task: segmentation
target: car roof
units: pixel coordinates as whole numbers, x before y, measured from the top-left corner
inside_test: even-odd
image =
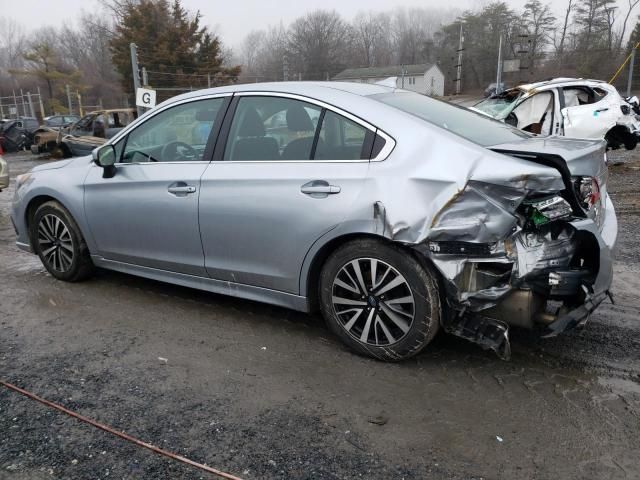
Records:
[[[600,80],[577,78],[561,78],[563,77],[549,80],[520,85],[513,88],[525,91],[538,90],[542,90],[550,88],[586,85],[593,86],[596,84],[606,84],[606,82]]]
[[[322,96],[323,90],[326,94],[328,90],[338,90],[363,97],[368,96],[396,91],[397,89],[380,85],[354,82],[302,81],[294,81],[290,82],[276,82],[236,84],[194,91],[179,95],[163,102],[163,104],[167,104],[205,95],[242,92],[268,92],[296,94],[313,98],[317,95]]]

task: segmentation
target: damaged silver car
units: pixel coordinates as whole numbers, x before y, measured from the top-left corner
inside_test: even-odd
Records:
[[[48,271],[59,280],[79,281],[99,267],[309,312],[319,309],[333,332],[355,351],[387,361],[403,360],[423,350],[441,328],[509,358],[509,327],[539,328],[549,337],[584,324],[593,310],[610,295],[613,247],[618,233],[615,212],[607,191],[607,171],[604,142],[537,137],[471,111],[413,93],[377,85],[295,82],[228,86],[185,94],[158,105],[123,130],[90,156],[42,165],[17,178],[12,213],[20,247],[38,254]]]

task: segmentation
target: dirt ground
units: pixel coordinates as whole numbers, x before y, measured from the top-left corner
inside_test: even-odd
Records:
[[[551,340],[539,340],[533,333],[513,331],[513,359],[507,363],[467,342],[442,335],[421,356],[400,364],[385,364],[353,355],[328,333],[319,317],[104,271],[83,284],[64,284],[49,277],[37,258],[17,250],[8,214],[13,187],[0,194],[0,378],[163,448],[245,478],[330,479],[640,479],[640,153],[612,153],[610,186],[621,224],[614,290],[617,305],[602,304],[585,329]],[[213,478],[204,473],[134,446],[0,387],[0,479]],[[44,161],[28,154],[5,155],[14,176]]]

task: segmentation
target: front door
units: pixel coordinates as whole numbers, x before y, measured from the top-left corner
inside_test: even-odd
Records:
[[[142,123],[115,144],[116,153],[120,160],[116,165],[116,174],[111,178],[103,178],[103,169],[97,166],[92,168],[85,182],[85,209],[91,232],[98,249],[97,253],[106,259],[181,273],[205,276],[204,259],[198,224],[198,203],[201,191],[201,178],[211,158],[213,141],[218,129],[216,119],[227,99],[219,97],[187,102],[162,111]]]
[[[315,241],[342,222],[363,187],[368,169],[369,151],[363,154],[370,131],[358,123],[315,104],[276,96],[240,96],[234,114],[223,156],[209,166],[202,179],[200,203],[200,223],[207,271],[212,278],[298,294],[300,270],[305,256]]]

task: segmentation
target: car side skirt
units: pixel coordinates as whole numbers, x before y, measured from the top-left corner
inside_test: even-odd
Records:
[[[92,255],[92,261],[98,267],[138,276],[150,279],[211,292],[275,305],[303,312],[310,312],[309,303],[306,297],[291,294],[269,289],[213,279],[168,271],[130,264],[106,259],[100,256]]]

